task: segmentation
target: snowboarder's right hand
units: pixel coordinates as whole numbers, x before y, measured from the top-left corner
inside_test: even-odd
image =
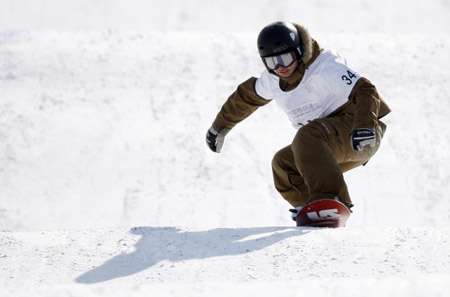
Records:
[[[208,130],[206,136],[206,142],[210,149],[214,152],[220,153],[222,147],[224,142],[225,135],[221,134],[222,128],[218,131],[217,131],[211,126]]]

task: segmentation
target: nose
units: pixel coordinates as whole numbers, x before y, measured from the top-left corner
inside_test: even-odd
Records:
[[[275,70],[275,71],[284,72],[286,72],[288,69],[288,67],[280,66],[276,69]]]

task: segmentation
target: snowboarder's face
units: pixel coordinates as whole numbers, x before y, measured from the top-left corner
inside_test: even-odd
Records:
[[[298,64],[298,62],[296,59],[291,65],[287,67],[283,67],[281,66],[279,67],[275,70],[274,71],[277,75],[283,78],[287,78],[291,76],[295,70]]]

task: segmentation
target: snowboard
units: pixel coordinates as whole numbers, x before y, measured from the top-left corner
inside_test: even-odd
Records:
[[[323,199],[321,200],[317,200],[307,204],[300,211],[296,218],[297,226],[302,227],[329,227],[333,228],[344,227],[350,215],[349,209],[342,203],[338,201],[329,199]]]

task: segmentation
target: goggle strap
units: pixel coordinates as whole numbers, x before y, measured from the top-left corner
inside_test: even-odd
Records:
[[[302,52],[300,48],[300,47],[301,46],[297,47],[298,52],[300,55],[300,57],[299,58],[303,56]]]

